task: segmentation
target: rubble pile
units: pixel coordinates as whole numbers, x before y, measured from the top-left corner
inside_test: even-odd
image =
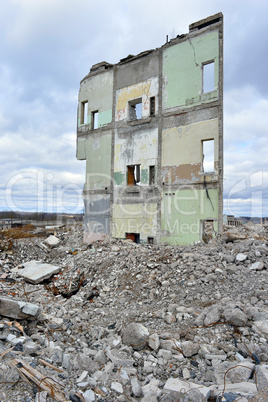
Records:
[[[268,401],[268,396],[268,256],[267,231],[255,227],[228,229],[221,242],[215,240],[190,246],[143,245],[125,241],[114,240],[98,242],[88,246],[82,244],[82,228],[78,226],[67,229],[62,228],[44,238],[36,237],[13,240],[12,247],[0,251],[0,401],[7,401],[137,401],[148,402],[167,401]]]

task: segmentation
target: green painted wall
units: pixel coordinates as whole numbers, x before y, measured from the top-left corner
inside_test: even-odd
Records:
[[[112,109],[105,111],[99,113],[98,126],[98,127],[102,127],[106,125],[112,121]]]
[[[88,115],[86,119],[85,118],[86,124],[91,125],[91,113],[95,111],[99,111],[98,122],[98,128],[104,126],[108,124],[112,121],[112,112],[113,90],[113,70],[109,70],[104,72],[97,75],[90,76],[81,82],[79,94],[78,126],[81,126],[81,103],[87,101],[88,103]]]
[[[180,244],[182,245],[191,244],[196,241],[200,241],[200,229],[201,225],[200,221],[204,219],[217,219],[218,209],[218,191],[214,189],[209,189],[208,191],[211,201],[207,197],[205,189],[198,190],[193,188],[179,191],[166,191],[162,193],[161,216],[161,230],[162,232],[161,241],[173,245]],[[211,202],[212,202],[214,209],[212,207]]]
[[[85,160],[86,158],[86,153],[85,142],[85,138],[78,138],[77,141],[77,145],[76,156],[78,160]]]
[[[141,184],[144,185],[148,185],[149,183],[149,176],[148,169],[141,169]]]
[[[126,183],[126,173],[122,172],[114,172],[114,181],[116,185],[125,185]]]
[[[163,52],[163,74],[164,78],[163,91],[163,109],[179,106],[188,106],[200,103],[202,101],[208,101],[213,99],[217,99],[218,95],[219,67],[219,43],[218,32],[214,31],[195,38],[189,39],[183,42],[170,47]],[[215,66],[215,73],[214,77],[215,87],[214,91],[202,94],[202,64],[208,62],[214,60]]]
[[[87,138],[85,142],[86,155],[87,159],[86,164],[86,177],[85,190],[102,187],[106,187],[110,185],[111,155],[111,142],[112,138],[111,134],[106,134],[101,136],[97,136],[93,134],[93,135]]]

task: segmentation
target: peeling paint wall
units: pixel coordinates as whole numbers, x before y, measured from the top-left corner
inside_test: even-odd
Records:
[[[103,72],[97,75],[89,76],[84,79],[81,83],[79,94],[78,126],[85,125],[91,125],[91,120],[92,112],[97,111],[99,112],[98,121],[98,127],[103,127],[112,122],[112,115],[113,93],[113,71]],[[81,108],[83,102],[88,102],[88,113],[83,124],[81,122]]]
[[[192,38],[189,36],[182,42],[170,47],[163,52],[163,109],[179,106],[190,106],[195,105],[218,98],[219,84],[219,36],[218,31],[214,31]],[[214,74],[215,79],[214,83],[215,87],[214,91],[204,94],[202,90],[203,82],[202,78],[203,74],[203,64],[213,60],[215,69]]]
[[[85,190],[95,189],[100,188],[104,188],[110,185],[111,177],[110,178],[111,164],[111,147],[112,137],[110,132],[101,135],[94,133],[89,137],[85,140],[86,166],[86,177]]]
[[[116,115],[115,117],[116,121],[127,119],[129,119],[129,101],[141,98],[142,102],[142,117],[149,117],[150,113],[150,97],[156,96],[157,98],[158,92],[158,79],[159,78],[155,77],[147,81],[143,82],[124,88],[117,90],[116,97]],[[158,101],[156,97],[156,112],[157,114],[158,108]]]
[[[161,227],[162,241],[171,244],[191,244],[200,240],[201,240],[201,226],[204,219],[217,221],[218,217],[218,193],[216,189],[208,189],[208,195],[205,189],[198,189],[194,187],[186,187],[179,190],[171,191],[168,190],[162,193],[161,216]]]
[[[152,236],[156,236],[157,230],[157,204],[151,204],[144,205],[142,204],[124,204],[114,205],[113,210],[113,224],[112,233],[113,237],[121,238],[125,238],[126,233],[140,233],[140,240],[147,243],[147,238]]]
[[[219,13],[190,25],[188,34],[178,36],[157,49],[145,51],[135,56],[130,55],[114,65],[102,62],[92,66],[89,74],[81,81],[78,103],[77,146],[77,159],[86,161],[86,177],[83,195],[85,207],[84,225],[85,229],[84,240],[90,242],[109,235],[119,238],[129,237],[144,242],[175,244],[189,244],[204,239],[208,227],[214,237],[222,234],[223,128],[223,15]],[[92,112],[98,112],[98,124],[92,124],[91,118],[95,118]],[[88,108],[87,118],[83,120],[82,109]]]
[[[131,134],[128,132],[126,133],[116,129],[115,138],[114,163],[114,175],[115,185],[126,185],[126,169],[128,165],[141,164],[141,185],[148,185],[148,171],[150,165],[156,165],[158,150],[158,129],[140,129]]]
[[[218,123],[218,119],[214,119],[212,120],[204,121],[184,126],[174,127],[169,129],[163,130],[162,138],[163,142],[162,149],[162,179],[167,185],[175,182],[179,183],[196,182],[203,182],[202,162],[203,158],[202,147],[202,140],[214,139],[215,143],[214,152],[214,177],[217,173],[218,165],[218,138],[219,134]]]

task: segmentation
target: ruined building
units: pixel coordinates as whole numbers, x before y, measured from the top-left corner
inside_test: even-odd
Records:
[[[222,229],[223,127],[223,15],[219,13],[190,25],[188,34],[180,35],[154,50],[145,51],[135,56],[131,55],[122,59],[115,65],[104,62],[93,65],[89,73],[81,82],[79,96],[77,134],[77,159],[86,161],[86,179],[83,192],[85,208],[84,225],[85,229],[84,238],[88,243],[108,235],[117,238],[129,238],[137,242],[180,244],[190,244],[206,237],[208,231],[211,236],[221,235]]]

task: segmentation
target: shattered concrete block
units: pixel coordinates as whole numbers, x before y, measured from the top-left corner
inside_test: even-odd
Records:
[[[18,273],[22,278],[29,282],[34,284],[38,284],[45,280],[49,278],[53,275],[57,273],[61,270],[61,267],[57,266],[51,264],[43,263],[40,261],[33,260],[23,264],[23,268],[17,267],[12,271]]]
[[[159,337],[157,333],[155,333],[151,335],[148,340],[148,344],[150,348],[156,351],[159,349],[160,343]]]
[[[225,385],[223,384],[219,386],[217,391],[220,392],[224,391],[223,390],[224,388],[226,394],[228,392],[236,393],[234,394],[239,393],[239,395],[248,396],[253,396],[255,395],[257,391],[256,384],[252,382],[242,381],[244,382],[234,383],[232,384],[227,382]]]
[[[206,325],[206,326],[212,323],[218,322],[220,319],[220,312],[218,308],[219,307],[212,307],[214,308],[210,309],[206,316],[204,320],[204,325]]]
[[[210,388],[199,384],[197,384],[190,382],[181,380],[177,378],[170,377],[166,382],[164,386],[164,391],[175,391],[179,392],[184,391],[185,394],[187,392],[191,389],[198,388],[198,391],[204,396],[208,396],[206,395],[210,392]]]
[[[256,321],[253,323],[256,327],[256,328],[265,334],[268,333],[268,320],[258,320],[260,321]]]
[[[232,309],[228,309],[225,311],[223,313],[224,316],[226,321],[233,323],[235,325],[240,326],[244,326],[246,325],[248,320],[247,317],[243,311],[242,311],[238,308],[234,308]]]
[[[258,261],[254,263],[250,266],[250,270],[262,270],[264,267],[264,263],[260,261]]]
[[[190,357],[198,353],[199,347],[199,345],[190,341],[184,341],[182,345],[182,351],[184,356],[186,357]]]
[[[95,393],[91,390],[87,390],[87,391],[83,393],[83,395],[85,402],[91,402],[95,401]]]
[[[119,351],[114,349],[112,350],[107,350],[106,355],[107,353],[107,357],[115,364],[119,366],[125,367],[126,366],[133,366],[134,362],[134,360],[126,353],[123,351]]]
[[[128,325],[127,325],[123,332],[123,343],[129,346],[132,346],[134,350],[142,350],[145,346],[147,342],[149,337],[149,333],[148,331],[142,324],[138,323],[132,323]]]
[[[240,253],[236,255],[236,261],[238,262],[242,262],[246,260],[247,259],[247,255]]]
[[[159,380],[155,378],[152,378],[149,383],[143,386],[142,389],[144,396],[142,399],[142,402],[157,402],[158,398],[158,397],[161,393],[161,391],[159,388]]]
[[[40,314],[41,310],[38,306],[31,303],[9,299],[1,296],[0,301],[0,314],[6,317],[17,319],[31,318],[35,318]]]
[[[142,388],[136,376],[134,376],[131,378],[131,382],[132,392],[134,397],[138,397],[139,398],[143,396],[143,393]]]
[[[52,248],[56,247],[59,243],[60,241],[56,236],[52,235],[50,235],[44,242],[45,244],[51,248]]]
[[[123,389],[122,385],[118,382],[112,382],[111,385],[111,389],[115,391],[115,392],[119,394],[123,394]]]
[[[222,384],[224,383],[225,375],[226,377],[227,382],[234,384],[245,381],[249,378],[252,368],[253,370],[254,365],[253,363],[248,361],[244,361],[241,365],[234,362],[225,361],[225,362],[218,364],[216,368],[215,366],[214,374],[218,384]],[[227,370],[229,372],[226,374]]]

